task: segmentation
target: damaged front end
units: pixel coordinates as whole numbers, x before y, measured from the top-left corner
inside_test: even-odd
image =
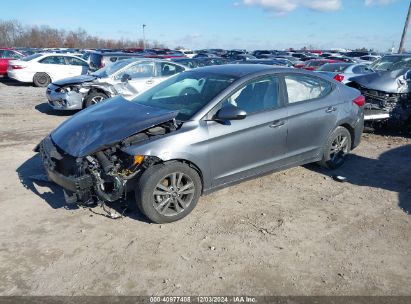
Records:
[[[109,98],[118,94],[114,86],[110,84],[90,82],[84,82],[86,83],[74,84],[68,84],[60,86],[53,83],[48,86],[46,93],[49,103],[52,108],[56,110],[76,110],[84,108],[86,98],[93,92],[100,92]]]
[[[166,135],[180,128],[181,124],[176,122],[175,118],[178,112],[154,108],[128,101],[118,95],[104,103],[98,104],[76,114],[62,124],[40,143],[37,150],[41,155],[44,166],[50,179],[65,189],[67,202],[88,204],[95,201],[110,202],[118,200],[127,192],[127,185],[146,168],[159,161],[158,157],[147,155],[131,155],[125,152],[130,146],[139,145],[146,141],[153,140],[160,136]]]
[[[390,72],[380,73],[376,73],[353,78],[351,83],[347,85],[353,87],[361,91],[361,93],[366,99],[366,103],[364,109],[364,119],[367,124],[374,127],[378,126],[387,125],[394,127],[400,127],[409,122],[411,115],[411,87],[409,86],[410,78],[409,72],[403,72],[397,71],[396,73]]]
[[[50,180],[63,187],[66,201],[68,204],[91,205],[98,203],[102,203],[113,202],[123,198],[128,191],[134,190],[135,183],[142,172],[149,167],[162,161],[155,156],[141,155],[130,155],[123,151],[124,148],[152,139],[157,136],[161,136],[177,130],[179,126],[172,120],[150,128],[128,137],[115,144],[88,155],[77,157],[71,155],[62,150],[59,146],[54,143],[51,136],[46,137],[38,146],[44,167]]]

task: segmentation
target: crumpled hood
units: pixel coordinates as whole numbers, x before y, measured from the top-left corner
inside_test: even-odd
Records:
[[[51,133],[51,137],[54,143],[68,154],[77,157],[82,157],[93,153],[104,148],[112,145],[132,135],[151,127],[173,119],[177,116],[178,112],[149,107],[140,104],[127,101],[122,96],[117,96],[83,110],[78,113],[63,123]]]
[[[376,90],[385,92],[390,93],[405,93],[411,91],[411,87],[404,78],[405,73],[411,69],[399,69],[401,70],[389,71],[379,71],[372,73],[360,76],[350,78],[351,81],[357,83],[362,86],[368,89]]]
[[[81,75],[79,76],[78,76],[66,78],[53,82],[54,85],[58,86],[62,86],[74,84],[78,84],[86,82],[89,82],[94,80],[98,78],[96,76],[88,75]]]

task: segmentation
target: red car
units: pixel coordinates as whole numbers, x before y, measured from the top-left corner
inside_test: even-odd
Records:
[[[340,60],[336,60],[318,59],[313,59],[305,62],[304,66],[300,67],[306,70],[315,70],[324,65],[324,64],[333,63],[344,62]]]
[[[19,59],[23,57],[25,56],[21,53],[17,51],[10,48],[0,48],[0,75],[6,75],[10,59],[11,60]]]

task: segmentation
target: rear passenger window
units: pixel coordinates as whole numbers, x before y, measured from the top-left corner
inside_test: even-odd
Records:
[[[72,57],[66,57],[66,60],[69,65],[80,66],[87,66],[87,64],[79,59]]]
[[[290,103],[295,103],[313,99],[320,98],[329,94],[332,89],[332,85],[328,82],[319,78],[303,75],[287,75],[285,77],[286,87],[287,85],[288,101]]]
[[[50,64],[65,65],[65,61],[64,57],[60,56],[50,56],[41,60],[40,63],[46,64]]]
[[[162,77],[167,77],[183,71],[184,70],[182,67],[167,63],[160,63],[159,69],[160,67],[160,73]]]

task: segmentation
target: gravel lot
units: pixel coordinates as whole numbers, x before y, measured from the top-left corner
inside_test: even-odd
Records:
[[[131,198],[124,218],[115,220],[99,215],[103,211],[98,207],[91,210],[82,208],[74,209],[65,205],[61,189],[48,183],[36,183],[29,177],[42,173],[39,158],[31,150],[42,138],[72,114],[52,112],[47,106],[44,88],[36,88],[0,78],[0,205],[1,209],[0,240],[0,295],[233,295],[237,294],[260,295],[411,295],[411,198],[411,139],[406,137],[365,134],[361,145],[353,153],[344,167],[334,172],[323,171],[314,165],[295,168],[236,185],[202,198],[194,211],[186,218],[173,224],[161,225],[150,224],[140,215]],[[339,174],[349,178],[347,183],[338,183],[329,176]]]

